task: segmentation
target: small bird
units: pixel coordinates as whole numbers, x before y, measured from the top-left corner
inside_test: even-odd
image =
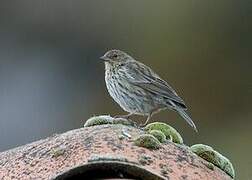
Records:
[[[179,113],[186,121],[197,133],[197,129],[191,118],[187,115],[185,111],[187,108],[184,102],[173,89],[170,85],[154,72],[151,68],[136,60],[132,57],[126,53],[120,50],[108,50],[101,58],[105,63],[105,78],[106,86],[110,95],[120,106],[123,110],[130,113],[119,117],[128,118],[133,115],[140,115],[147,116],[147,120],[142,126],[146,125],[153,115],[161,110],[168,109],[173,110]]]

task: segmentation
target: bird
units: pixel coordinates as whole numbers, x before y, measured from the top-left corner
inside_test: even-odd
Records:
[[[198,132],[196,127],[193,121],[190,117],[186,112],[187,108],[182,98],[178,96],[178,95],[172,87],[148,66],[136,60],[131,56],[121,50],[114,49],[107,51],[104,55],[100,57],[105,64],[105,81],[108,92],[110,95],[121,108],[129,114],[126,115],[116,116],[129,119],[132,115],[136,115],[147,116],[145,123],[141,125],[143,127],[147,125],[153,114],[155,114],[163,110],[167,109],[175,111],[197,132]]]

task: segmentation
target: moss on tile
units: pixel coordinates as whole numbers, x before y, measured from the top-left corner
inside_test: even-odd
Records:
[[[153,122],[155,123],[151,123],[147,125],[144,129],[149,132],[153,130],[158,130],[162,132],[166,137],[166,139],[170,138],[172,142],[180,144],[183,144],[183,139],[180,134],[175,130],[177,129],[175,129],[169,125],[161,122]]]
[[[166,137],[162,131],[158,130],[153,130],[149,131],[149,134],[153,135],[155,137],[159,140],[160,143],[164,143],[166,141]]]
[[[207,161],[215,165],[231,176],[233,179],[235,176],[235,172],[232,164],[229,159],[228,159],[224,156],[218,152],[216,151],[211,147],[207,145],[201,144],[196,144],[190,147],[190,149],[196,154]]]
[[[85,122],[84,127],[89,127],[98,125],[111,124],[120,124],[128,126],[135,126],[135,123],[133,121],[122,118],[115,118],[108,115],[102,115],[98,116],[95,116],[90,118]]]
[[[144,147],[148,149],[159,149],[161,146],[161,144],[158,139],[153,136],[153,135],[148,134],[145,134],[141,135],[134,140],[135,145],[142,147]]]
[[[95,116],[90,118],[85,122],[84,127],[89,127],[98,125],[109,124],[113,124],[113,119],[115,119],[107,115],[102,115],[100,116]]]

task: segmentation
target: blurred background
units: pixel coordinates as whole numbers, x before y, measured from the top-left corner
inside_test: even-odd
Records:
[[[104,66],[99,57],[109,49],[120,49],[127,52],[138,60],[152,67],[158,74],[169,82],[186,102],[189,108],[189,112],[199,130],[198,135],[174,112],[165,111],[152,117],[152,121],[164,121],[175,127],[183,136],[187,144],[204,143],[212,146],[231,160],[235,167],[238,179],[250,179],[252,175],[251,141],[252,135],[252,38],[252,3],[248,0],[237,1],[233,0],[213,1],[128,1],[83,1],[54,0],[34,1],[30,0],[22,1],[15,0],[11,1],[0,1],[0,151],[2,151],[62,132],[83,126],[85,120],[94,115],[108,114],[115,115],[124,113],[120,108],[109,96],[105,88],[104,77]],[[142,118],[134,117],[139,120]]]

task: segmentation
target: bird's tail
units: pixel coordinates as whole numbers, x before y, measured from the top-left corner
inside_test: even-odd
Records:
[[[181,115],[192,128],[193,126],[193,128],[197,133],[198,131],[193,121],[186,112],[182,109],[177,108],[175,109],[180,115],[180,117]]]

